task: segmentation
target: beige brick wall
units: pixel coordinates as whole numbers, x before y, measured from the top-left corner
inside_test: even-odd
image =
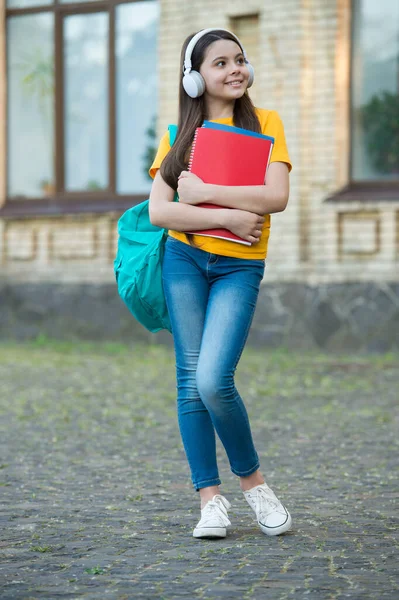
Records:
[[[188,34],[211,26],[229,28],[234,26],[234,19],[241,16],[258,14],[259,46],[254,64],[255,68],[255,83],[251,91],[257,105],[261,107],[277,110],[284,121],[290,153],[295,166],[292,182],[293,196],[296,192],[299,171],[297,158],[298,154],[296,140],[300,109],[298,101],[300,56],[298,51],[301,37],[295,26],[299,18],[300,8],[298,0],[288,0],[283,3],[255,0],[245,3],[235,0],[228,3],[221,1],[198,0],[191,4],[192,10],[191,20],[183,22],[176,35],[167,27],[163,32],[160,45],[160,59],[166,70],[174,58],[170,73],[166,73],[161,65],[161,77],[165,72],[165,82],[161,85],[160,102],[159,136],[164,131],[168,123],[176,122],[177,112],[178,69],[181,45]],[[284,215],[274,215],[270,252],[274,274],[279,271],[281,277],[298,273],[299,221],[299,208],[297,202],[292,202]],[[186,2],[173,0],[162,0],[162,16],[174,10],[177,5],[186,6]],[[280,260],[279,248],[289,245],[289,249]],[[293,26],[287,27],[287,18],[290,17]]]
[[[176,123],[180,49],[186,35],[207,27],[237,27],[237,17],[257,15],[258,48],[252,43],[248,48],[253,54],[256,82],[252,89],[258,106],[278,111],[284,122],[288,146],[294,167],[291,177],[290,204],[284,213],[273,216],[268,265],[264,281],[289,280],[316,283],[369,280],[399,281],[399,201],[377,203],[325,204],[324,199],[347,182],[349,158],[349,70],[350,0],[285,0],[281,2],[266,0],[231,1],[213,0],[161,0],[161,27],[159,53],[160,88],[158,134],[162,134],[168,123]],[[117,215],[112,215],[0,221],[0,268],[2,277],[12,280],[93,281],[112,281],[116,236],[115,226]],[[5,89],[4,68],[4,30],[0,22],[0,113],[4,114]],[[0,205],[4,195],[5,164],[4,151],[4,118],[0,119]],[[0,0],[0,18],[5,13],[1,9],[4,0]]]
[[[17,282],[38,282],[42,281],[65,282],[90,282],[97,283],[114,281],[113,262],[115,257],[117,237],[116,226],[118,213],[103,215],[82,215],[34,219],[22,219],[0,220],[0,271],[2,280]]]
[[[294,167],[291,177],[291,192],[289,206],[284,213],[273,216],[266,281],[281,280],[318,282],[366,280],[399,280],[398,245],[399,202],[374,203],[370,206],[340,203],[334,206],[323,201],[326,197],[347,183],[349,159],[349,94],[350,0],[288,0],[278,3],[267,0],[252,0],[244,4],[236,0],[230,2],[198,0],[190,4],[190,15],[184,14],[188,4],[180,0],[163,0],[163,15],[168,15],[168,26],[163,28],[160,50],[161,69],[164,79],[161,89],[160,104],[159,135],[163,132],[167,124],[176,121],[177,108],[178,66],[181,43],[190,32],[211,26],[234,27],[234,18],[258,14],[259,46],[256,58],[256,83],[252,89],[258,106],[278,111],[284,122],[288,146]],[[173,15],[180,15],[179,27],[173,23]],[[365,219],[364,210],[369,211],[369,218]]]

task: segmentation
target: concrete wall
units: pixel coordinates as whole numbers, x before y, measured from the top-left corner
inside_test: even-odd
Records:
[[[249,341],[252,345],[269,348],[282,347],[305,350],[321,348],[330,351],[399,351],[399,284],[352,283],[316,285],[277,282],[266,283],[262,286]],[[34,339],[40,336],[71,340],[111,340],[129,342],[138,341],[172,343],[172,336],[166,331],[154,335],[148,332],[134,320],[117,295],[115,284],[74,284],[26,283],[0,284],[0,338]]]

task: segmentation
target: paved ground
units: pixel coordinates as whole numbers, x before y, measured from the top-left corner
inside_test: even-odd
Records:
[[[27,345],[0,344],[1,484],[0,598],[5,599],[78,598],[101,599],[217,599],[366,599],[399,598],[397,563],[398,530],[394,512],[397,504],[399,356],[351,357],[245,351],[236,381],[246,399],[258,449],[268,481],[289,507],[294,519],[294,529],[284,536],[269,538],[260,533],[240,493],[237,480],[229,471],[224,453],[219,447],[223,491],[233,504],[231,516],[234,527],[227,540],[203,541],[190,537],[199,515],[197,495],[192,490],[176,424],[173,358],[165,347],[79,346],[43,343]]]

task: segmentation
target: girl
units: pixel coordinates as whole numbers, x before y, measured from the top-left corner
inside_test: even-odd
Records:
[[[163,137],[149,174],[154,178],[150,198],[150,217],[153,224],[169,229],[163,264],[163,284],[175,344],[178,399],[178,422],[194,485],[201,498],[201,518],[193,532],[194,537],[225,537],[230,522],[227,514],[230,504],[219,492],[220,481],[216,459],[215,429],[226,451],[232,472],[238,476],[246,500],[255,513],[260,528],[266,535],[277,535],[291,529],[291,515],[266,483],[261,473],[246,409],[234,383],[234,374],[248,335],[264,270],[270,226],[270,213],[283,211],[288,202],[290,161],[286,146],[282,122],[276,112],[254,107],[247,91],[253,80],[253,69],[238,38],[224,29],[207,29],[187,38],[182,48],[179,102],[178,134],[174,146],[170,148],[168,132]],[[195,131],[205,119],[273,136],[275,140],[265,186],[230,187],[208,184],[186,170]],[[250,246],[215,238],[187,235],[181,232],[218,227],[226,228],[250,242]],[[214,210],[195,206],[202,202],[214,203],[223,208]],[[172,202],[177,189],[180,202]]]

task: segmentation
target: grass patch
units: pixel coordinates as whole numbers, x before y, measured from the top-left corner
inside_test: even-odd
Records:
[[[44,546],[36,545],[31,547],[31,551],[36,552],[43,553],[50,552],[54,549],[53,548],[52,546]]]
[[[90,568],[86,568],[84,571],[85,573],[93,575],[100,575],[105,574],[105,570],[99,566],[97,566]]]

